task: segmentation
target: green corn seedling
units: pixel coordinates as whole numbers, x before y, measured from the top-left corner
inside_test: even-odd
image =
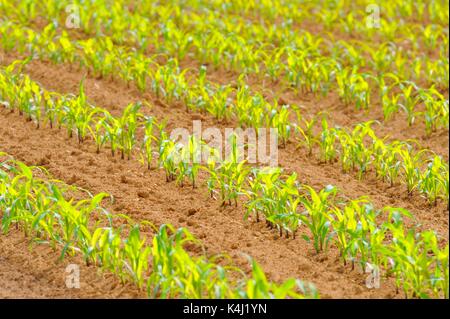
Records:
[[[304,206],[305,210],[300,216],[301,220],[309,229],[311,231],[313,244],[317,254],[327,248],[331,238],[331,224],[328,217],[332,210],[333,209],[331,201],[337,192],[336,188],[330,185],[323,189],[318,193],[306,184],[304,187],[307,193],[304,197],[301,198],[301,204]],[[308,241],[312,239],[305,235],[302,237]]]

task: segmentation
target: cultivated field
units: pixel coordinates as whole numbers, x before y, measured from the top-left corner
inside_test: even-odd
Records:
[[[449,64],[448,50],[449,1],[385,0],[381,1],[219,0],[153,1],[107,0],[0,0],[0,298],[449,298]]]

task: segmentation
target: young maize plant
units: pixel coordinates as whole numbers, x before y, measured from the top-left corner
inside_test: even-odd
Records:
[[[415,121],[416,117],[420,116],[421,113],[415,110],[419,100],[419,97],[416,95],[417,89],[416,85],[411,82],[407,81],[406,82],[402,82],[399,86],[402,92],[401,95],[403,101],[399,105],[403,110],[407,116],[408,125],[411,126]]]
[[[53,127],[56,123],[60,129],[62,125],[64,116],[63,113],[63,108],[62,99],[57,92],[52,92],[44,91],[42,95],[43,109],[45,117],[44,122],[48,121],[50,128],[54,128]]]
[[[300,119],[301,117],[304,127],[303,129],[300,125],[295,125],[295,131],[296,131],[300,132],[301,136],[300,140],[299,138],[299,143],[298,148],[302,146],[303,145],[306,147],[308,152],[308,156],[311,156],[313,152],[314,145],[316,144],[320,144],[319,140],[318,140],[313,131],[314,127],[316,123],[316,117],[312,117],[309,121],[298,115],[297,118]]]
[[[378,231],[376,236],[376,225],[375,220],[378,213],[373,208],[367,198],[364,197],[359,199],[349,201],[343,208],[335,207],[329,217],[333,229],[336,234],[335,242],[340,252],[340,256],[345,266],[350,259],[353,268],[358,259],[358,255],[362,256],[359,260],[362,267],[365,268],[369,258],[368,248],[372,253],[372,257],[376,248],[375,242],[381,244],[384,237],[384,232]],[[379,266],[379,262],[373,257],[372,262]],[[367,239],[367,228],[370,232],[370,237]]]
[[[131,60],[129,68],[129,74],[131,79],[135,79],[136,83],[136,85],[141,92],[142,92],[146,91],[149,68],[150,64],[154,61],[152,61],[140,55],[136,55],[136,57],[135,58]]]
[[[181,186],[183,188],[184,184],[185,179],[189,173],[190,169],[190,161],[191,161],[189,157],[189,146],[181,145],[181,147],[179,153],[180,159],[176,168],[176,184]]]
[[[221,206],[231,205],[233,200],[237,208],[238,203],[237,200],[240,195],[244,195],[243,190],[244,183],[250,171],[249,167],[246,166],[246,160],[239,160],[240,158],[239,150],[237,144],[237,136],[234,134],[229,137],[229,139],[231,146],[231,152],[227,158],[218,164],[214,159],[210,157],[207,169],[209,176],[207,183],[211,193],[217,192],[216,188],[220,189],[219,191],[221,199]]]
[[[311,88],[312,92],[315,93],[319,90],[322,97],[326,97],[333,87],[334,82],[335,78],[334,77],[334,73],[337,68],[337,62],[332,59],[328,58],[322,58],[317,61],[315,65],[314,76],[313,75],[314,80],[312,81]]]
[[[358,226],[353,236],[355,236],[355,241],[350,251],[352,260],[352,269],[354,269],[354,265],[357,260],[358,262],[364,272],[365,272],[368,265],[374,265],[378,267],[381,263],[384,263],[382,254],[380,257],[378,249],[384,245],[383,241],[385,237],[385,232],[383,228],[378,227],[377,222],[377,218],[381,211],[376,210],[370,203],[363,205],[354,207],[358,217]]]
[[[97,39],[91,38],[86,40],[78,41],[82,48],[82,54],[80,58],[78,58],[81,66],[87,68],[89,74],[101,78],[105,77],[113,72],[114,58],[115,54],[113,44],[110,38],[106,37]]]
[[[383,35],[386,39],[387,40],[391,42],[395,41],[396,35],[399,31],[398,29],[400,28],[398,24],[384,20],[382,21],[381,22],[381,31]]]
[[[105,122],[107,117],[110,116],[108,111],[103,111],[103,114],[99,117],[97,122],[94,127],[90,126],[88,128],[91,134],[91,136],[94,141],[96,145],[96,153],[99,154],[102,146],[106,143],[107,139],[106,130],[106,126]]]
[[[373,153],[373,161],[377,177],[382,179],[386,182],[392,187],[398,179],[400,171],[401,165],[402,164],[399,158],[398,152],[404,145],[402,142],[396,141],[390,144],[385,145],[384,139],[380,139],[374,136],[372,147]]]
[[[289,140],[291,133],[291,126],[289,118],[290,113],[288,105],[283,105],[280,110],[277,110],[277,106],[275,104],[275,108],[270,112],[266,121],[268,126],[272,128],[276,128],[282,144],[282,147],[286,147],[286,145]]]
[[[176,53],[175,54],[178,60],[183,59],[189,51],[190,48],[193,42],[193,39],[186,31],[178,29],[172,20],[168,20],[168,22],[164,24],[161,30],[162,35],[164,40],[163,52],[170,54]]]
[[[305,210],[300,215],[301,222],[307,226],[311,233],[312,238],[308,237],[307,235],[303,235],[303,238],[310,243],[311,239],[312,239],[314,247],[317,253],[327,249],[328,246],[332,237],[331,224],[329,220],[329,216],[333,210],[333,200],[337,193],[337,188],[330,185],[324,188],[318,194],[312,187],[305,185],[303,187],[305,190],[306,194],[301,197],[300,201]]]
[[[438,197],[443,197],[445,190],[444,192],[445,183],[441,183],[445,178],[445,172],[448,171],[448,165],[446,165],[440,156],[434,156],[434,157],[427,166],[426,170],[422,174],[419,180],[417,187],[421,193],[425,194],[428,200],[431,205],[436,205]]]
[[[352,101],[350,87],[350,72],[354,72],[357,70],[353,70],[349,68],[338,68],[336,71],[336,82],[338,86],[338,92],[339,96],[346,106],[348,106]]]
[[[431,50],[435,49],[440,37],[444,37],[440,28],[439,30],[438,27],[434,25],[428,25],[423,31],[424,39],[424,43],[427,48]]]
[[[54,64],[61,60],[61,54],[59,48],[61,44],[54,41],[56,34],[57,24],[53,22],[48,24],[43,30],[42,33],[39,34],[32,32],[33,36],[31,36],[33,39],[32,44],[33,42],[33,47],[30,51],[35,55],[37,55],[40,59],[45,58],[49,58]],[[44,45],[46,48],[45,50],[43,49]]]
[[[237,116],[240,126],[243,127],[248,123],[251,116],[251,109],[253,105],[252,101],[255,100],[249,98],[251,95],[250,87],[245,83],[243,74],[238,79],[238,86],[236,92],[236,98],[235,103],[233,106],[233,111]]]
[[[27,121],[32,121],[32,120],[36,123],[36,127],[39,128],[41,119],[41,104],[42,98],[39,86],[36,83],[32,82],[28,76],[24,76],[19,84],[20,89],[17,102],[18,104],[19,113],[26,115]]]
[[[387,226],[393,238],[392,243],[382,248],[385,254],[390,258],[392,265],[392,271],[396,277],[397,289],[402,286],[405,296],[415,298],[430,298],[433,293],[437,297],[448,296],[448,268],[446,269],[448,265],[448,243],[442,251],[438,246],[436,235],[433,231],[426,231],[418,234],[412,229],[406,231],[402,223],[397,224],[393,223]],[[430,252],[434,253],[431,257]]]
[[[298,206],[300,201],[297,178],[295,173],[289,176],[285,179],[280,179],[282,171],[278,168],[265,167],[261,169],[254,169],[252,173],[254,175],[249,179],[250,189],[247,193],[249,199],[246,204],[247,211],[244,216],[245,220],[252,213],[256,215],[256,221],[259,222],[260,212],[264,215],[267,225],[272,228],[275,226],[279,231],[281,238],[284,229],[287,239],[291,233],[295,240],[296,230],[300,224],[300,216],[298,212]]]
[[[426,64],[427,62],[427,74],[428,82],[430,86],[434,84],[439,90],[444,91],[448,89],[449,85],[447,80],[449,77],[449,64],[447,59],[445,55],[445,51],[441,51],[439,59],[434,61],[427,59]],[[448,39],[447,42],[448,44]]]
[[[449,211],[449,200],[450,196],[449,191],[450,187],[449,180],[450,179],[449,174],[449,165],[450,164],[446,163],[442,166],[441,170],[441,174],[439,174],[439,181],[442,185],[442,192],[441,197],[443,201],[447,204],[447,211]]]
[[[144,120],[143,119],[144,131],[144,137],[141,146],[141,151],[145,160],[143,162],[147,161],[147,166],[148,170],[150,170],[152,166],[153,158],[153,142],[157,142],[157,138],[154,134],[154,127],[156,124],[156,120],[154,117],[150,116],[143,116]]]
[[[276,213],[266,218],[271,224],[275,224],[279,229],[281,238],[283,229],[287,239],[291,233],[295,240],[297,230],[301,223],[300,213],[299,215],[298,209],[300,202],[300,197],[293,198],[293,193],[297,193],[297,187],[296,182],[297,177],[295,173],[294,175],[289,176],[283,186],[278,195],[280,202],[276,205],[280,208],[274,212]]]
[[[282,57],[285,52],[285,47],[281,48],[277,48],[268,54],[263,51],[262,53],[264,56],[263,60],[265,72],[267,77],[269,77],[272,82],[275,83],[279,82],[279,77],[281,79],[284,68],[282,61]]]
[[[59,63],[66,61],[68,62],[70,67],[72,67],[72,65],[75,61],[75,52],[76,48],[70,40],[69,36],[68,35],[64,30],[59,40],[59,44],[60,44],[62,48],[61,52],[61,56],[58,62]]]
[[[207,111],[211,113],[216,119],[228,121],[231,117],[231,100],[230,96],[233,89],[229,86],[220,86],[214,93],[207,106]]]
[[[76,130],[79,143],[83,142],[93,122],[95,121],[94,116],[102,110],[94,107],[87,103],[86,98],[84,91],[84,85],[82,81],[80,85],[79,95],[76,99],[72,99],[68,101],[67,110],[67,115],[70,122],[73,123]],[[70,132],[69,136],[73,135]]]
[[[151,255],[151,247],[146,243],[147,239],[141,237],[140,226],[138,224],[133,226],[129,233],[128,237],[124,240],[123,253],[124,262],[125,268],[131,275],[133,283],[134,282],[137,284],[138,288],[143,288],[145,281],[145,275],[149,267],[149,258]]]
[[[267,124],[267,112],[266,114],[267,103],[262,95],[258,93],[252,95],[249,86],[243,83],[242,77],[240,77],[240,83],[238,89],[236,93],[236,100],[233,106],[233,110],[237,117],[240,125],[244,127],[248,126],[252,126],[261,127],[265,125],[264,120]]]
[[[137,103],[133,103],[128,105],[123,112],[121,117],[117,120],[118,128],[117,132],[118,134],[117,138],[121,152],[121,158],[124,159],[126,153],[128,161],[130,159],[132,150],[136,142],[136,131],[142,117],[139,111],[143,105],[139,102]]]
[[[367,74],[357,75],[355,74],[350,77],[350,90],[351,98],[355,103],[357,110],[368,110],[370,105],[370,89],[369,84],[366,80]]]
[[[431,286],[433,293],[437,298],[442,297],[448,299],[449,297],[449,247],[448,243],[444,248],[441,249],[437,241],[437,237],[434,232],[428,231],[428,232],[421,234],[428,248],[434,256],[435,261],[434,266],[435,266],[434,271],[431,275]]]
[[[157,69],[151,73],[152,83],[152,89],[155,93],[158,98],[161,97],[165,98],[168,103],[171,103],[174,98],[180,100],[186,95],[185,90],[186,92],[187,81],[185,78],[185,74],[188,70],[187,68],[180,72],[177,60],[171,59],[163,66],[157,67]]]
[[[188,176],[191,181],[193,189],[194,188],[196,187],[196,182],[198,175],[200,167],[201,153],[202,149],[206,148],[207,147],[203,141],[199,141],[193,134],[189,139],[188,152],[190,160],[191,158],[192,163],[188,170]]]
[[[105,143],[109,141],[111,150],[111,155],[114,156],[118,147],[119,125],[118,120],[107,111],[103,110],[103,115],[98,121],[95,126],[95,133],[92,128],[90,130],[97,147],[97,153],[101,152],[100,151],[100,147]]]
[[[402,148],[398,149],[398,153],[402,159],[402,168],[404,180],[407,188],[408,195],[412,195],[413,191],[418,187],[420,179],[420,166],[422,162],[423,164],[423,159],[422,154],[424,154],[426,150],[419,151],[414,155],[408,146]]]
[[[166,182],[174,181],[177,171],[177,165],[182,161],[180,152],[182,145],[173,141],[169,139],[163,139],[159,148],[159,163],[160,167],[163,167],[166,173]]]
[[[395,57],[394,53],[396,50],[395,44],[391,42],[387,42],[380,47],[376,49],[367,48],[371,56],[369,60],[372,65],[372,68],[377,71],[378,74],[382,74],[388,71]]]
[[[215,189],[217,186],[220,190],[221,206],[231,205],[233,200],[236,206],[238,205],[237,198],[243,194],[243,185],[250,169],[245,166],[246,161],[237,162],[229,161],[225,161],[213,169],[209,169],[210,176],[207,184],[210,185],[210,189]]]
[[[207,173],[216,169],[217,165],[217,164],[221,159],[218,150],[214,148],[209,148],[208,151],[206,161],[206,165],[200,167],[205,170],[206,170]],[[208,178],[206,185],[211,198],[217,200],[217,197],[215,196],[217,184],[216,185],[217,179],[215,178]],[[201,159],[204,160],[204,158]]]
[[[348,105],[354,102],[357,110],[368,110],[370,103],[370,88],[369,84],[366,80],[369,74],[363,74],[357,73],[357,69],[355,66],[353,69],[347,68],[342,68],[336,67],[336,82],[338,86],[338,92],[340,97],[345,104]]]
[[[58,212],[61,214],[55,216],[55,225],[53,226],[56,232],[52,234],[56,243],[63,247],[61,255],[61,260],[68,253],[73,255],[79,252],[90,253],[88,248],[84,246],[90,241],[90,233],[88,224],[92,215],[101,210],[99,205],[102,200],[109,195],[105,193],[96,194],[92,199],[81,200],[73,204],[73,199],[66,200],[60,189],[51,185],[51,194],[55,201],[52,212]],[[85,254],[83,257],[88,265],[92,262],[90,258],[96,255],[91,253],[91,256]],[[93,224],[96,228],[98,222]],[[37,216],[38,220],[42,217]]]
[[[320,143],[321,155],[321,159],[326,163],[330,163],[334,161],[337,155],[336,147],[335,143],[338,136],[335,128],[330,129],[327,121],[325,117],[322,120],[322,130]]]
[[[185,95],[185,99],[189,100],[188,104],[186,105],[187,111],[191,110],[196,111],[202,111],[202,112],[206,111],[209,106],[212,102],[211,101],[211,97],[214,93],[210,84],[206,82],[205,86],[195,86],[190,89]]]
[[[214,286],[216,273],[214,272],[205,278],[199,274],[201,268],[205,266],[203,264],[196,267],[192,263],[196,261],[190,259],[183,247],[184,244],[191,242],[198,244],[192,234],[188,231],[184,229],[175,230],[172,226],[162,225],[159,232],[153,239],[152,253],[153,259],[153,271],[148,280],[148,295],[154,298],[165,298],[184,297],[197,295],[197,298],[201,298],[206,291],[212,292],[215,290],[205,288],[210,284]],[[192,272],[190,277],[198,282],[185,282],[180,279],[188,279],[188,272]],[[225,292],[218,289],[221,294],[217,298],[224,297]],[[216,287],[219,288],[227,288],[225,287]]]
[[[180,148],[179,153],[180,159],[176,168],[176,172],[177,176],[176,181],[182,188],[184,185],[184,181],[186,177],[190,179],[193,188],[197,187],[196,186],[196,182],[198,174],[200,168],[200,164],[202,153],[202,147],[206,147],[204,142],[198,140],[198,139],[195,135],[191,135],[188,140],[186,145],[180,144]]]
[[[310,284],[308,285],[299,280],[289,279],[279,286],[275,285],[267,280],[266,276],[260,266],[252,259],[252,277],[247,283],[245,291],[239,295],[239,298],[250,298],[248,299],[260,298],[264,299],[271,298],[279,299],[294,298],[298,299],[311,298],[318,298],[319,296],[314,286]]]
[[[330,87],[331,77],[330,75],[333,71],[335,67],[335,63],[330,59],[325,57],[311,58],[301,55],[292,56],[293,52],[289,52],[288,59],[288,81],[296,93],[299,87],[302,93],[310,92],[315,93],[319,91],[322,95],[326,95]],[[298,52],[294,53],[298,55]]]
[[[256,223],[260,221],[260,211],[266,216],[272,215],[269,205],[266,205],[266,198],[269,199],[275,196],[275,193],[278,189],[276,184],[279,180],[282,172],[280,168],[265,167],[261,169],[252,169],[251,174],[249,177],[249,182],[250,190],[247,191],[247,195],[250,199],[246,204],[247,211],[243,219],[247,219],[252,213],[255,214]],[[267,203],[273,204],[275,203],[268,199]],[[260,196],[262,192],[263,196]]]
[[[172,227],[168,225],[162,225],[158,234],[153,239],[152,256],[153,254],[153,271],[148,280],[148,294],[153,298],[222,298],[231,297],[234,293],[231,288],[226,273],[232,270],[229,266],[222,267],[214,264],[203,258],[191,258],[184,249],[183,246],[188,243],[199,245],[199,242],[185,229],[180,229],[176,230]]]
[[[163,84],[163,80],[165,77],[165,69],[163,68],[158,68],[157,70],[152,73],[151,90],[155,93],[157,98],[165,97],[166,93]],[[130,78],[132,79],[133,78],[130,73]]]
[[[375,78],[376,82],[377,81],[380,92],[381,99],[381,103],[383,111],[384,120],[388,121],[393,118],[394,114],[395,114],[399,111],[399,107],[400,94],[393,93],[393,89],[398,86],[400,81],[399,77],[395,74],[391,73],[385,73]],[[390,80],[388,85],[386,80]]]
[[[368,122],[357,124],[351,134],[341,130],[337,130],[338,139],[341,145],[342,153],[340,156],[344,172],[358,168],[358,176],[360,180],[365,172],[366,174],[372,158],[372,149],[365,146],[365,139],[368,137],[373,138],[375,135],[371,127],[374,121],[368,121]]]
[[[0,180],[2,192],[0,198],[0,203],[2,206],[2,231],[5,235],[10,229],[11,225],[15,225],[15,229],[19,229],[20,221],[23,220],[31,220],[27,217],[26,212],[31,206],[30,199],[32,199],[31,192],[35,184],[32,173],[32,169],[22,163],[15,165],[14,161],[7,159],[0,162]],[[30,227],[26,224],[23,228],[25,234],[30,235]],[[6,154],[0,151],[0,156],[6,156]]]
[[[382,96],[382,104],[384,119],[386,121],[390,121],[388,120],[392,119],[393,115],[397,113],[399,109],[399,103],[400,95],[392,95],[390,98],[387,93]]]
[[[188,83],[188,79],[186,78],[186,74],[189,70],[187,68],[181,71],[178,66],[177,61],[175,61],[176,69],[177,70],[175,75],[171,77],[171,86],[168,85],[166,90],[168,93],[168,102],[171,103],[174,97],[177,101],[183,101],[188,94],[189,96],[188,90],[189,92],[190,87]]]
[[[334,60],[342,60],[342,65],[350,65],[358,67],[362,67],[365,66],[365,60],[361,54],[361,52],[357,50],[355,46],[345,41],[339,40],[336,46],[332,46],[330,50],[331,50],[331,55]]]
[[[20,110],[18,104],[19,104],[17,100],[21,90],[20,89],[19,83],[24,83],[24,77],[20,73],[24,67],[32,58],[28,58],[24,60],[17,60],[13,62],[9,65],[1,69],[0,76],[0,96],[2,105],[12,111],[17,108]],[[30,93],[33,93],[31,89],[29,88]]]
[[[448,128],[448,120],[449,112],[448,101],[433,87],[427,90],[419,89],[418,93],[420,100],[425,104],[424,118],[426,129],[426,134],[429,135],[437,130],[438,126],[440,126]]]
[[[338,138],[341,148],[340,161],[341,159],[342,170],[344,173],[348,173],[349,171],[354,170],[355,166],[353,160],[353,152],[352,152],[356,147],[355,143],[351,137],[348,133],[342,130],[337,130]]]

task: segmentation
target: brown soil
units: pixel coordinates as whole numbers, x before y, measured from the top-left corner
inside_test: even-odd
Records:
[[[209,198],[206,188],[202,186],[194,190],[189,187],[180,188],[173,183],[166,183],[164,173],[159,170],[147,171],[137,160],[125,161],[112,157],[107,150],[96,156],[94,145],[89,141],[81,145],[67,138],[65,131],[52,130],[45,127],[38,130],[18,115],[2,110],[0,114],[0,149],[29,164],[43,165],[57,178],[84,188],[94,193],[105,191],[113,195],[116,201],[112,208],[116,213],[125,213],[137,220],[148,220],[156,224],[168,223],[186,227],[203,240],[209,254],[228,253],[236,263],[248,270],[248,265],[243,253],[255,258],[267,273],[270,279],[278,281],[290,277],[295,277],[314,283],[323,297],[340,298],[397,298],[392,280],[383,281],[381,289],[369,290],[364,285],[365,275],[344,266],[337,260],[337,251],[333,249],[325,254],[315,255],[312,245],[307,243],[299,236],[295,239],[280,239],[276,233],[265,228],[263,224],[243,220],[244,211],[241,203],[238,208],[231,207],[221,208],[219,203]],[[401,186],[390,188],[370,176],[359,182],[354,174],[342,174],[338,165],[320,165],[317,160],[309,158],[301,151],[296,151],[294,145],[289,145],[287,149],[280,151],[280,164],[288,171],[298,171],[300,180],[316,187],[334,183],[349,199],[368,194],[377,207],[392,205],[410,209],[425,228],[434,228],[448,241],[448,214],[443,206],[430,207],[418,195],[408,198]],[[166,117],[170,121],[169,129],[175,127],[191,127],[193,119],[202,119],[204,127],[215,125],[233,127],[233,124],[217,124],[209,115],[186,113],[182,105],[167,105],[148,94],[142,95],[135,89],[107,80],[88,77],[86,81],[87,94],[90,101],[117,114],[130,102],[145,99],[151,101],[154,107],[146,112],[160,118]],[[45,62],[33,61],[26,71],[36,81],[42,84],[45,88],[65,93],[76,93],[83,73],[63,65],[55,66]],[[104,298],[112,295],[111,291],[107,294],[97,290]],[[47,258],[49,267],[56,258]],[[448,148],[448,142],[439,145],[444,149]],[[9,258],[16,251],[4,254]],[[8,276],[6,280],[14,280],[14,275]],[[41,284],[32,280],[36,286]]]

